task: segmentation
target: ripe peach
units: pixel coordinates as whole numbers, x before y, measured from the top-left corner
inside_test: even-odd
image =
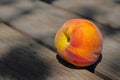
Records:
[[[84,19],[73,19],[68,21],[58,30],[57,34],[56,32],[55,41],[55,45],[57,49],[58,53],[59,56],[70,63],[76,66],[80,66],[82,67],[89,66],[96,62],[96,61],[101,53],[103,42],[103,38],[100,32],[96,26],[96,25],[91,22],[91,21]]]

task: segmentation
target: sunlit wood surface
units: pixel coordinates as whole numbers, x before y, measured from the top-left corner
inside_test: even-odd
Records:
[[[0,80],[104,80],[120,80],[120,13],[120,1],[118,0],[105,0],[107,1],[101,0],[40,0],[0,0]],[[75,18],[85,18],[90,20],[94,22],[98,27],[102,33],[104,37],[104,42],[102,54],[103,58],[101,62],[97,66],[94,74],[84,69],[75,69],[67,67],[60,63],[57,58],[57,54],[56,49],[54,45],[54,37],[56,32],[63,24],[66,21]]]

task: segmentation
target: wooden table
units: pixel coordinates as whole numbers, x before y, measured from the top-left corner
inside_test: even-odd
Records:
[[[104,3],[104,0],[89,0],[91,1],[84,0],[78,1],[80,0],[43,0],[39,1],[35,0],[1,0],[0,3],[0,63],[0,80],[104,80],[102,79],[109,80],[120,80],[120,52],[120,24],[119,17],[120,7],[117,1],[107,0],[106,0],[107,4]],[[68,20],[75,18],[84,18],[89,19],[95,23],[101,31],[104,37],[103,56],[102,62],[98,65],[95,71],[95,73],[92,73],[84,69],[73,69],[65,66],[60,63],[57,59],[57,54],[56,49],[54,45],[54,37],[57,30],[61,27],[64,22]],[[114,12],[111,11],[112,8]]]

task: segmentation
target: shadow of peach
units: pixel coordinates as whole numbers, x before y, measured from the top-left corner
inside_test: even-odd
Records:
[[[57,0],[39,0],[50,4],[51,4],[55,1]]]

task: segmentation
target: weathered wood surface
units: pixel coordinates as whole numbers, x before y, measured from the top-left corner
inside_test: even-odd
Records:
[[[14,18],[14,16],[11,16],[11,19],[7,19],[4,21],[11,25],[18,30],[22,32],[26,32],[24,33],[28,34],[38,40],[38,42],[43,43],[48,46],[50,46],[54,47],[53,42],[54,36],[57,30],[61,27],[64,22],[70,19],[78,17],[79,16],[73,15],[73,14],[66,11],[64,11],[60,9],[54,7],[45,3],[39,2],[35,2],[34,4],[35,6],[33,7],[37,8],[30,11],[30,12],[26,14],[21,14],[23,15]],[[16,14],[17,16],[17,13]]]
[[[40,45],[39,45],[34,41],[31,38],[27,37],[16,31],[1,23],[0,24],[0,78],[3,80],[61,80],[65,79],[66,80],[92,80],[96,79],[98,80],[102,80],[102,79],[91,73],[86,70],[77,70],[68,68],[62,65],[58,62],[56,58],[56,54],[50,50]]]
[[[17,18],[17,17],[27,13],[28,12],[33,8],[34,8],[34,5],[32,1],[30,0],[0,0],[0,19],[4,20],[4,21],[8,20],[12,20],[12,19]],[[12,15],[12,18],[11,17]]]
[[[22,8],[22,6],[19,6],[19,12],[14,13],[14,15],[10,15],[9,18],[1,18],[1,19],[9,24],[14,28],[19,31],[31,37],[41,44],[53,50],[55,50],[54,43],[54,36],[56,32],[62,25],[65,21],[70,19],[73,18],[79,18],[81,17],[70,12],[60,8],[54,7],[45,3],[39,2],[32,2],[30,8],[26,8]],[[119,49],[120,45],[119,41],[120,43],[119,31],[115,30],[112,28],[106,28],[106,26],[103,26],[97,23],[99,27],[104,36],[104,40],[103,55],[103,59],[101,63],[97,66],[96,70],[96,74],[105,79],[109,80],[113,79],[114,80],[119,80],[120,70],[119,71],[120,65],[119,65],[120,63],[120,53],[119,55],[120,50]],[[20,14],[25,12],[27,12],[25,11],[29,11],[25,14]],[[12,8],[17,8],[12,5],[11,4]],[[15,15],[18,15],[17,17],[13,16]],[[25,7],[28,5],[26,3],[26,5]],[[1,17],[4,17],[6,14],[3,16]],[[16,4],[17,6],[17,3]]]
[[[104,80],[119,80],[120,78],[119,74],[120,76],[120,69],[119,71],[120,67],[120,57],[119,59],[120,55],[120,52],[119,54],[120,50],[120,43],[115,41],[116,40],[112,40],[111,38],[104,38],[104,44],[102,53],[103,55],[103,59],[101,63],[100,63],[96,69],[96,74],[104,78],[106,79]],[[97,72],[101,73],[103,74],[97,74]]]
[[[67,10],[69,10],[76,13],[81,15],[87,18],[93,19],[100,23],[104,24],[104,25],[108,26],[108,25],[114,28],[116,28],[120,30],[120,4],[119,6],[120,2],[119,0],[54,0],[52,3],[53,5],[63,8]]]
[[[16,20],[10,22],[10,23],[13,27],[26,34],[31,36],[39,42],[41,43],[41,42],[53,49],[54,49],[54,36],[59,27],[61,27],[61,24],[63,24],[65,20],[72,18],[79,17],[75,15],[67,12],[68,11],[64,11],[43,3],[39,3],[39,4],[37,3],[40,8],[41,9],[38,9],[32,12],[34,13],[30,15],[26,15],[17,19],[14,19]],[[105,41],[104,46],[105,48],[108,47],[108,53],[107,51],[106,53],[107,49],[104,49],[103,52],[103,61],[102,61],[100,66],[100,63],[96,70],[98,72],[102,74],[111,78],[111,79],[115,79],[120,76],[117,73],[120,73],[119,71],[116,72],[116,68],[119,69],[120,66],[119,66],[116,61],[115,65],[114,65],[111,63],[111,59],[109,57],[110,53],[111,54],[113,55],[111,51],[110,50],[112,49],[113,53],[117,55],[115,56],[120,56],[118,52],[119,52],[119,46],[119,42],[114,41],[114,40],[110,42],[108,43],[107,43],[111,37],[109,37],[109,39],[106,39],[106,35],[105,37]],[[115,45],[111,46],[107,46],[108,44],[116,42],[118,45],[118,46]],[[110,70],[114,71],[113,73],[109,74],[111,72]],[[111,65],[116,66],[116,67],[110,67]],[[113,36],[115,36],[116,35],[113,35],[112,37],[113,39],[115,38]],[[113,49],[113,48],[114,46],[116,49],[117,50]],[[119,37],[116,38],[119,40]],[[107,64],[105,63],[109,63],[109,65]],[[43,7],[44,9],[44,10],[42,9]],[[53,11],[50,10],[54,9],[53,10]],[[57,13],[58,11],[59,13],[59,14]],[[119,62],[119,57],[118,60]],[[108,74],[110,75],[105,75]],[[58,16],[55,16],[56,15]],[[53,23],[54,22],[56,23]],[[109,60],[106,60],[107,59]],[[100,70],[101,69],[103,70]]]

